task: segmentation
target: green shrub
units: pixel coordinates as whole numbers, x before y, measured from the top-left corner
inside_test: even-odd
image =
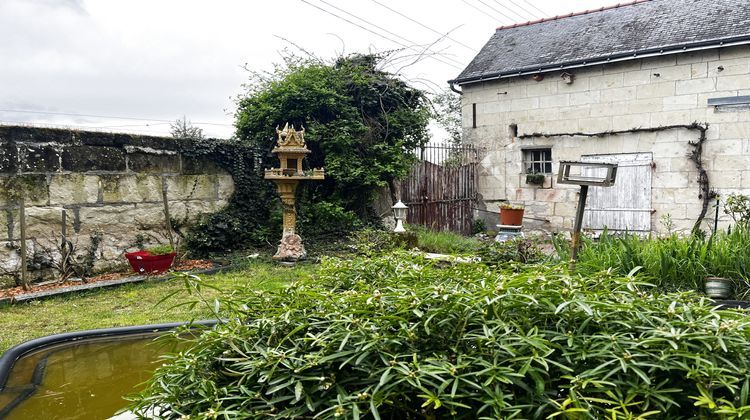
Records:
[[[446,254],[450,254],[473,253],[479,249],[481,242],[475,238],[465,236],[451,232],[440,232],[431,230],[417,226],[410,226],[409,229],[417,233],[418,239],[418,247],[422,250],[426,252]]]
[[[544,256],[539,248],[533,240],[524,238],[516,238],[503,242],[488,241],[483,243],[476,253],[484,263],[492,265],[500,264],[508,262],[533,263],[538,263],[544,260]]]
[[[313,202],[307,201],[303,203],[300,203],[298,213],[298,223],[300,235],[304,237],[319,237],[335,235],[345,235],[354,230],[361,227],[362,223],[354,212],[345,210],[342,206],[327,201]]]
[[[148,252],[152,255],[162,255],[169,254],[175,251],[173,249],[170,245],[157,245],[159,246],[149,247],[151,248],[147,248],[144,250]]]
[[[220,315],[229,321],[193,340],[193,346],[172,357],[168,364],[158,369],[148,387],[132,407],[138,413],[153,407],[167,418],[321,418],[429,419],[568,418],[744,418],[749,414],[750,322],[743,312],[717,310],[693,292],[658,294],[637,280],[600,274],[588,277],[566,275],[562,268],[528,266],[517,274],[480,264],[456,264],[441,268],[417,257],[399,253],[380,258],[324,261],[320,274],[312,282],[297,283],[281,292],[244,293],[223,304],[232,309]]]
[[[639,275],[663,290],[669,291],[688,290],[703,291],[705,276],[716,276],[734,279],[738,285],[737,295],[741,296],[747,294],[750,276],[750,230],[743,225],[739,225],[729,233],[720,232],[708,237],[693,235],[684,237],[674,234],[664,238],[641,237],[633,234],[625,234],[619,237],[614,236],[605,231],[598,240],[584,239],[576,267],[576,272],[587,275],[606,270],[610,270],[619,275],[626,275],[640,266]],[[569,251],[566,244],[560,240],[554,240],[561,259],[569,259]]]
[[[366,228],[353,232],[349,237],[354,251],[361,255],[369,256],[387,253],[399,249],[404,250],[416,248],[418,239],[416,235],[412,232],[397,233],[392,231],[380,229]]]

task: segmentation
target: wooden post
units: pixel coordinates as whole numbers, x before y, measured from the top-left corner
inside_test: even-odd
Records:
[[[577,260],[577,255],[580,247],[582,223],[587,195],[588,189],[588,185],[581,185],[580,190],[578,206],[577,208],[574,229],[572,235],[572,245],[570,266],[569,267],[572,272],[575,268],[575,264]]]
[[[24,197],[22,196],[19,200],[19,210],[20,238],[21,242],[20,246],[21,258],[21,282],[24,290],[29,290],[27,267],[26,225],[25,214],[25,206]]]

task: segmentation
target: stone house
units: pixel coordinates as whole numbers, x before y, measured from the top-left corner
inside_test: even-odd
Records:
[[[701,221],[703,230],[713,226],[716,193],[723,197],[734,192],[750,194],[750,3],[746,0],[641,0],[626,4],[499,28],[459,77],[448,83],[461,89],[464,141],[487,150],[479,166],[479,195],[486,210],[496,211],[502,202],[523,203],[526,207],[526,228],[554,231],[572,228],[579,188],[555,182],[559,161],[586,160],[619,163],[616,185],[611,188],[590,188],[584,228],[656,232],[663,231],[662,223],[668,215],[676,230],[688,230]],[[526,183],[528,173],[544,174],[542,186]],[[726,224],[729,218],[720,211],[720,223]],[[494,215],[489,225],[498,223]]]

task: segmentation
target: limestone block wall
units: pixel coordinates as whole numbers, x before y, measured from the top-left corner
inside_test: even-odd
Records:
[[[662,216],[669,215],[678,230],[690,229],[699,215],[702,203],[699,197],[697,167],[688,158],[689,142],[698,140],[699,132],[681,129],[601,137],[561,136],[556,137],[524,136],[534,133],[592,133],[700,122],[709,124],[702,160],[709,177],[711,187],[723,195],[734,192],[750,194],[750,106],[716,107],[707,105],[710,98],[750,95],[750,45],[657,57],[565,71],[574,75],[574,83],[567,84],[559,72],[545,73],[542,81],[536,81],[527,76],[463,85],[462,107],[464,140],[488,149],[480,164],[479,191],[486,209],[496,211],[500,203],[507,201],[527,204],[527,215],[541,220],[526,220],[527,226],[553,231],[572,228],[578,187],[559,185],[551,175],[541,187],[526,184],[522,162],[523,148],[551,147],[554,175],[560,160],[580,160],[581,155],[652,152],[651,219],[652,231],[660,231]],[[728,216],[720,212],[721,224],[728,224]],[[498,222],[494,218],[488,221],[491,226]]]
[[[40,252],[39,243],[49,245],[52,238],[59,235],[62,229],[62,212],[66,212],[68,237],[77,244],[79,251],[83,253],[93,245],[97,268],[124,263],[123,251],[133,250],[137,241],[149,244],[166,243],[162,194],[162,187],[166,186],[168,203],[172,218],[188,224],[201,214],[214,212],[224,207],[235,189],[231,176],[216,164],[205,158],[190,158],[184,151],[192,146],[190,141],[123,134],[5,126],[0,128],[0,245],[0,267],[9,270],[20,267],[18,247],[20,235],[18,197],[24,196],[28,243],[31,253]]]

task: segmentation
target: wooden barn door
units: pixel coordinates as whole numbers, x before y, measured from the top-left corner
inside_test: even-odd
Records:
[[[583,224],[584,229],[601,230],[639,232],[651,232],[651,217],[652,153],[627,153],[625,154],[593,155],[585,155],[581,157],[583,161],[614,163],[618,164],[616,183],[610,187],[590,187],[586,205]]]

